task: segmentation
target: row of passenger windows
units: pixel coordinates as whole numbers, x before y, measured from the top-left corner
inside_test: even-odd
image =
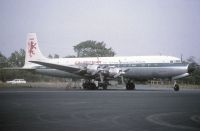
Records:
[[[160,67],[164,66],[167,66],[168,64],[168,66],[176,64],[181,64],[179,63],[144,63],[142,64],[105,64],[105,66],[109,66],[120,67],[155,67],[162,66]]]
[[[107,64],[104,66],[108,66],[121,67],[150,67],[154,66],[154,67],[159,65],[157,64]]]

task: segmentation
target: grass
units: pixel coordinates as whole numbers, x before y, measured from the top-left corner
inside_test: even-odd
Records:
[[[0,88],[31,88],[32,87],[29,83],[23,84],[10,84],[4,83],[0,83]]]
[[[29,82],[25,84],[12,84],[4,83],[0,83],[0,88],[62,88],[71,89],[75,89],[75,87],[78,87],[80,90],[80,86],[81,87],[79,83],[71,82]]]

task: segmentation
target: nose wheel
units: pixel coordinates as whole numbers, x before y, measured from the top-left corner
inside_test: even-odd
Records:
[[[174,91],[179,91],[179,86],[180,85],[176,84],[174,86]]]
[[[173,85],[174,91],[179,91],[179,86],[175,80],[174,81],[174,87]]]
[[[126,89],[129,90],[134,90],[135,89],[135,85],[133,81],[129,80],[127,84],[126,82]]]

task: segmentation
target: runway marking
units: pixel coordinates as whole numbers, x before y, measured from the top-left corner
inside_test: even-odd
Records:
[[[147,117],[146,116],[146,120],[147,120],[155,124],[157,124],[163,126],[174,128],[184,129],[195,130],[199,130],[199,128],[192,127],[183,125],[178,125],[172,124],[163,120],[162,121],[162,117],[168,116],[171,115],[175,116],[176,114],[185,113],[183,112],[172,112],[168,113],[164,113],[154,114]],[[192,118],[195,120],[197,119]]]

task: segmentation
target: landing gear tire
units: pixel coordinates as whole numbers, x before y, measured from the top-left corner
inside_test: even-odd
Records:
[[[95,83],[90,82],[87,82],[83,83],[82,87],[83,85],[83,89],[88,90],[97,90],[98,88]]]
[[[180,85],[176,84],[174,86],[174,91],[179,91],[179,86]]]
[[[85,83],[83,83],[82,86],[85,91],[87,88],[87,84]]]
[[[107,90],[107,84],[104,83],[102,87],[103,87],[103,90]]]
[[[107,90],[107,83],[99,83],[99,87],[102,87],[104,89],[102,90]]]
[[[91,90],[97,90],[97,85],[96,87],[95,83],[90,83],[89,88]]]
[[[126,89],[129,90],[134,90],[135,88],[135,84],[132,82],[128,82],[126,85]]]

